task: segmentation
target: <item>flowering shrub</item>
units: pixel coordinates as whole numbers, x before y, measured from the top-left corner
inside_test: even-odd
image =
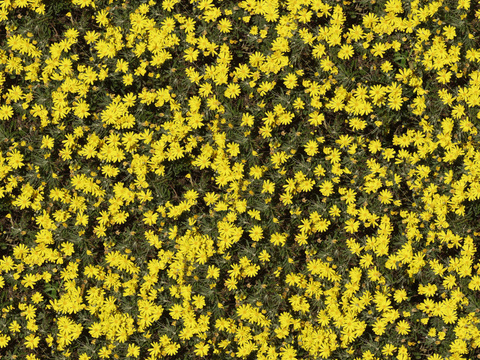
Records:
[[[477,249],[480,209],[480,134],[480,51],[478,47],[480,7],[470,0],[406,1],[265,0],[223,1],[8,0],[0,2],[0,308],[0,354],[7,359],[229,359],[473,359],[480,345],[480,264]]]

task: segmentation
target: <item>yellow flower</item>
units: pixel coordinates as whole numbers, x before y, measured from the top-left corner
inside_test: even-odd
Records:
[[[220,274],[220,269],[214,266],[215,265],[210,265],[208,268],[207,276],[206,277],[207,279],[210,278],[218,279]]]
[[[319,113],[318,111],[314,111],[314,112],[309,114],[309,116],[308,120],[309,124],[315,126],[319,126],[324,122],[325,118],[323,113]]]
[[[123,78],[123,82],[125,86],[128,86],[133,84],[133,75],[130,73],[123,75],[122,80]]]
[[[334,193],[334,187],[333,183],[329,180],[324,180],[322,184],[320,186],[320,192],[321,192],[323,196],[327,197]]]
[[[18,150],[14,149],[13,151],[7,153],[7,157],[8,165],[14,169],[16,169],[20,168],[24,166],[23,160],[23,156]]]
[[[237,78],[243,81],[251,76],[250,70],[247,64],[241,64],[237,67],[236,68],[234,73]]]
[[[16,320],[13,320],[9,327],[9,329],[10,331],[16,333],[14,332],[19,332],[21,328],[21,327]]]
[[[250,170],[249,175],[253,177],[255,179],[260,179],[262,176],[263,175],[263,171],[262,167],[255,165],[250,168]]]
[[[185,55],[183,56],[186,61],[189,62],[193,62],[197,60],[198,59],[199,51],[192,47],[190,47],[185,50],[184,51]]]
[[[263,230],[261,226],[257,225],[254,225],[249,231],[250,236],[253,241],[258,241],[262,239],[263,237]]]
[[[207,206],[209,206],[217,202],[220,197],[221,196],[213,192],[207,192],[203,199],[205,202]]]
[[[380,151],[382,146],[380,140],[371,140],[369,144],[368,148],[371,153],[375,154],[379,151]]]
[[[318,152],[318,145],[316,141],[315,140],[311,140],[304,145],[305,151],[306,152],[308,156],[313,156],[317,154]]]
[[[32,274],[26,274],[21,282],[22,284],[23,285],[28,288],[29,287],[33,289],[34,286],[37,281],[37,279],[36,275]]]
[[[304,106],[305,104],[302,99],[298,98],[297,97],[293,104],[294,108],[294,109],[299,110],[304,109]]]
[[[74,244],[70,242],[65,242],[61,244],[62,252],[67,256],[71,256],[74,252]]]
[[[387,45],[383,43],[376,43],[371,50],[371,52],[374,56],[378,56],[382,58],[384,54],[387,49]]]
[[[119,172],[118,168],[115,167],[109,164],[102,166],[102,173],[107,177],[113,177],[117,176]]]
[[[108,358],[110,355],[112,351],[113,350],[111,350],[105,346],[103,346],[99,351],[98,353],[100,358]]]
[[[170,316],[175,320],[179,320],[183,313],[183,311],[184,311],[182,306],[179,304],[175,304],[170,308],[169,312]]]
[[[239,144],[232,142],[227,145],[227,152],[233,157],[237,156],[240,153]]]
[[[284,246],[287,239],[287,238],[286,234],[275,232],[277,233],[272,234],[270,240],[271,243],[277,246],[279,245]]]
[[[353,56],[354,52],[353,45],[343,44],[337,56],[341,59],[349,59]]]
[[[7,335],[3,334],[0,333],[0,348],[3,348],[7,346],[9,341],[10,341],[11,337]]]
[[[284,84],[287,89],[294,89],[297,85],[297,76],[293,73],[289,73],[283,78]]]
[[[262,190],[261,194],[262,193],[266,193],[273,194],[275,190],[275,184],[269,180],[267,179],[268,180],[264,180]]]
[[[224,33],[228,33],[231,31],[232,27],[231,21],[227,18],[222,18],[219,22],[217,26],[220,32]]]
[[[237,289],[237,280],[233,278],[228,278],[230,279],[225,280],[225,285],[229,291],[232,291]]]
[[[448,40],[452,40],[455,38],[456,34],[456,32],[455,27],[451,26],[452,25],[448,25],[443,28],[443,34]]]
[[[54,139],[51,137],[47,135],[42,137],[42,142],[41,149],[45,148],[50,149],[52,149],[54,145]]]
[[[105,237],[106,235],[106,229],[104,225],[100,225],[95,227],[94,228],[93,232],[96,236],[101,237]]]
[[[82,8],[89,6],[92,6],[93,8],[97,7],[95,6],[95,2],[92,0],[72,0],[72,2],[74,5],[78,5]]]
[[[418,290],[418,294],[423,295],[427,296],[425,297],[430,297],[434,296],[437,289],[437,286],[434,284],[428,284],[426,285],[420,284]]]
[[[100,36],[100,34],[94,31],[86,31],[86,36],[85,34],[84,38],[88,45],[89,44],[95,43],[96,41]]]
[[[238,84],[234,83],[230,83],[224,93],[224,96],[228,98],[237,98],[241,91],[240,87]]]
[[[392,201],[393,196],[390,191],[385,189],[381,191],[378,197],[381,203],[384,204],[390,204]]]
[[[75,116],[79,117],[79,118],[83,119],[89,116],[90,115],[88,102],[87,104],[85,100],[80,100],[76,102],[74,102],[74,108],[73,106]]]
[[[29,349],[33,349],[37,348],[40,338],[36,336],[34,335],[36,334],[31,334],[25,337],[25,346]]]
[[[151,210],[144,214],[144,217],[143,222],[147,225],[153,225],[157,222],[158,216],[158,214],[153,212],[152,210]]]
[[[13,87],[9,89],[7,93],[7,99],[11,99],[10,100],[15,102],[24,98],[25,97],[22,90],[19,86],[11,86]]]
[[[396,330],[400,335],[407,335],[410,331],[410,326],[407,321],[403,320],[401,320],[397,323]]]
[[[470,0],[459,0],[458,2],[457,9],[462,9],[469,10],[470,8]],[[479,16],[477,15],[476,17],[478,18]],[[478,12],[477,13],[478,15]]]
[[[101,26],[106,27],[106,26],[109,22],[107,15],[108,15],[108,10],[106,9],[102,9],[101,11],[97,12],[96,18],[96,22]]]
[[[171,356],[176,354],[178,351],[180,347],[180,345],[176,343],[172,342],[174,343],[169,343],[169,344],[165,346],[165,350],[166,354]]]
[[[385,73],[386,73],[390,72],[393,68],[393,66],[390,61],[385,61],[381,66],[381,70]]]
[[[389,13],[390,12],[395,14],[404,12],[403,11],[402,5],[402,1],[400,0],[389,0],[385,5],[385,12]]]
[[[259,256],[259,260],[263,262],[269,262],[270,260],[270,256],[266,250],[265,249],[263,250],[262,251]]]
[[[200,295],[194,295],[192,299],[193,301],[193,305],[198,309],[202,309],[205,305],[205,297]]]
[[[128,63],[123,59],[118,59],[116,63],[116,67],[115,72],[119,72],[126,73],[128,72]]]
[[[480,277],[477,275],[475,275],[471,277],[471,281],[469,283],[468,288],[475,291],[480,290]]]
[[[207,355],[210,347],[210,345],[202,341],[202,342],[199,343],[195,345],[195,351],[194,351],[197,356],[199,356],[203,357]]]
[[[345,222],[345,226],[344,229],[349,233],[353,233],[357,232],[360,225],[360,222],[356,220],[354,219],[356,218],[350,218]]]
[[[408,297],[405,289],[399,289],[395,291],[394,296],[394,300],[398,303],[402,302],[403,301],[408,299]]]
[[[251,114],[245,113],[242,114],[242,119],[241,126],[247,126],[252,127],[254,123],[254,118]]]

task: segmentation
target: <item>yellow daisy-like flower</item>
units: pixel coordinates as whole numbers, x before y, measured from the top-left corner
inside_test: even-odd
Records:
[[[382,190],[379,195],[379,199],[382,204],[390,204],[392,201],[393,196],[390,191],[385,189],[386,190]]]
[[[325,118],[323,113],[320,113],[316,111],[313,111],[315,112],[309,114],[309,118],[308,120],[309,124],[316,126],[319,126],[324,122]]]
[[[258,241],[262,239],[263,237],[263,230],[261,226],[257,225],[254,225],[249,231],[250,236],[253,241]]]
[[[130,73],[128,74],[123,75],[122,80],[123,78],[123,82],[125,86],[128,86],[133,84],[133,75]]]
[[[410,331],[410,326],[407,321],[403,320],[401,320],[397,323],[396,330],[400,335],[407,335]]]
[[[341,59],[349,59],[353,56],[354,52],[353,46],[348,44],[343,44],[337,56]]]
[[[218,279],[220,275],[220,269],[214,266],[215,265],[210,265],[208,268],[207,274],[206,278],[208,279],[209,278]]]
[[[7,157],[8,165],[14,169],[17,169],[23,167],[24,163],[23,162],[24,156],[16,149],[11,152],[7,153]]]
[[[127,357],[133,357],[138,358],[138,357],[140,353],[140,347],[134,344],[129,344],[128,348]]]
[[[390,72],[393,68],[393,66],[390,61],[385,61],[381,66],[381,70],[385,73],[386,73]]]
[[[304,144],[305,152],[308,154],[306,155],[312,156],[316,155],[318,152],[318,145],[316,141],[314,140],[310,140],[305,146]]]
[[[26,340],[24,344],[29,349],[33,349],[37,348],[40,338],[36,336],[34,335],[36,334],[31,334],[27,336],[26,336],[25,340]]]
[[[231,21],[229,19],[225,18],[224,18],[220,20],[217,26],[220,32],[224,33],[228,33],[231,31],[232,27]]]
[[[89,116],[90,115],[89,108],[89,104],[84,100],[79,100],[78,102],[74,102],[74,108],[73,106],[75,116],[79,117],[79,118],[83,119]]]
[[[277,233],[279,232],[272,234],[271,237],[270,242],[277,246],[279,245],[284,246],[287,239],[287,237],[285,234]]]
[[[443,34],[448,40],[452,40],[455,38],[456,34],[456,32],[455,27],[451,26],[452,25],[448,25],[443,28]]]
[[[408,297],[405,289],[398,289],[400,290],[396,290],[394,294],[394,300],[398,303],[402,302],[403,301],[408,299]]]
[[[225,97],[230,98],[237,98],[241,91],[240,87],[238,84],[232,83],[227,86],[227,90],[224,93]]]
[[[11,337],[7,335],[4,334],[0,334],[0,348],[3,348],[7,346],[9,341],[11,340]]]
[[[47,135],[42,137],[42,142],[41,149],[45,149],[44,148],[48,149],[52,149],[54,146],[54,138],[51,137]]]
[[[297,85],[297,76],[293,73],[289,73],[283,78],[284,84],[287,89],[294,89]]]
[[[275,184],[269,180],[267,179],[268,180],[264,180],[263,184],[262,193],[266,193],[273,194],[275,189]]]
[[[195,345],[195,351],[194,351],[197,356],[199,356],[203,357],[207,355],[210,347],[210,345],[202,341],[202,342],[199,343]]]
[[[198,59],[199,51],[194,48],[190,47],[183,52],[185,52],[184,59],[189,62],[193,62],[197,60]]]
[[[13,110],[12,106],[8,105],[2,105],[0,108],[0,120],[9,120],[13,115]]]
[[[259,256],[259,260],[263,262],[267,262],[270,261],[270,255],[266,250],[262,250],[262,251]]]
[[[156,223],[158,216],[159,215],[151,210],[144,214],[144,217],[143,222],[147,225],[153,225]]]

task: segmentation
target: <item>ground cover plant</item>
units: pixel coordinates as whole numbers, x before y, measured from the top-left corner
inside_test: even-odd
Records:
[[[266,0],[222,1],[2,0],[0,12],[0,358],[5,359],[343,359],[475,359],[480,355],[480,265],[478,251],[480,204],[480,90],[479,5],[473,1],[402,1]]]

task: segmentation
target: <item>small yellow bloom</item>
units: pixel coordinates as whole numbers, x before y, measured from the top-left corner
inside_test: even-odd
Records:
[[[394,300],[398,303],[402,302],[403,301],[408,299],[407,294],[405,289],[399,289],[395,291],[394,296]]]
[[[318,152],[318,145],[316,141],[315,140],[311,140],[304,145],[305,151],[306,152],[308,156],[313,156],[317,154]]]
[[[264,180],[262,189],[262,193],[266,193],[273,194],[275,190],[275,184],[269,180],[267,179],[268,180]]]
[[[158,216],[158,214],[153,212],[152,210],[151,210],[144,214],[144,217],[143,222],[147,225],[153,225],[157,222]]]
[[[341,59],[349,59],[353,56],[354,52],[354,50],[353,46],[348,44],[343,44],[337,56]]]
[[[263,237],[263,229],[258,225],[254,225],[249,231],[250,236],[253,241],[258,241],[262,239]]]
[[[218,279],[220,274],[220,269],[214,266],[215,265],[210,265],[208,268],[207,277],[206,275],[207,280],[209,278]]]
[[[266,250],[262,250],[262,251],[259,256],[260,261],[265,262],[269,262],[270,260],[270,256]]]
[[[401,335],[407,335],[410,331],[410,326],[407,321],[403,320],[400,320],[397,324],[396,331]]]
[[[220,32],[224,33],[228,33],[231,31],[232,27],[231,21],[227,18],[222,18],[219,22],[217,26]]]
[[[393,66],[390,61],[385,61],[381,66],[381,70],[385,73],[386,73],[390,72],[393,68]]]
[[[34,349],[38,347],[38,342],[39,344],[40,338],[36,336],[34,335],[36,334],[31,334],[25,337],[25,346],[29,349]]]
[[[238,84],[234,83],[230,83],[227,87],[227,89],[224,93],[225,97],[230,98],[237,98],[241,91],[240,87]]]
[[[294,73],[290,73],[286,75],[283,80],[284,82],[285,87],[288,89],[294,89],[297,85],[297,77]]]
[[[207,355],[210,347],[210,345],[202,341],[202,342],[199,343],[195,345],[195,351],[194,351],[197,356],[199,356],[203,357]]]

